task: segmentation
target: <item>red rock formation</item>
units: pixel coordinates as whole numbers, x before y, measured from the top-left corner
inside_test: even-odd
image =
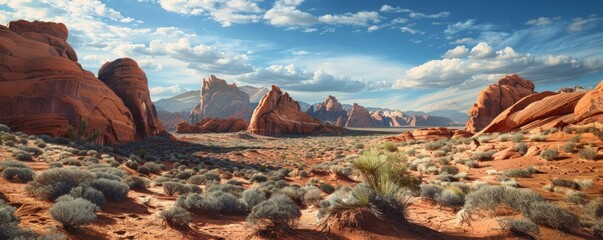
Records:
[[[198,119],[209,118],[230,118],[228,117],[241,118],[249,122],[251,117],[252,111],[248,94],[242,91],[234,84],[229,84],[224,80],[211,75],[207,78],[203,79],[203,84],[201,92],[201,100],[199,104],[192,112]]]
[[[10,23],[8,28],[0,26],[0,122],[9,125],[12,129],[30,134],[48,134],[54,136],[66,136],[67,124],[78,126],[81,119],[87,119],[89,128],[101,130],[101,135],[98,139],[99,143],[113,143],[131,141],[135,139],[136,128],[130,110],[125,106],[123,101],[107,86],[90,72],[83,69],[77,62],[77,56],[67,41],[67,29],[64,24],[56,23],[18,21]]]
[[[417,129],[412,132],[412,134],[416,140],[431,140],[448,139],[452,137],[454,133],[448,129],[444,127],[439,127],[435,128],[429,128]]]
[[[583,96],[578,102],[575,107],[574,111],[575,117],[575,122],[587,123],[594,122],[603,122],[603,81],[598,84],[598,85],[594,90],[590,91]]]
[[[337,121],[335,126],[340,127],[344,127],[346,120],[345,122],[343,116],[340,116]]]
[[[297,134],[311,134],[320,132],[322,127],[319,120],[311,117],[304,112],[300,112],[300,107],[298,103],[290,97],[288,93],[283,93],[279,87],[273,85],[271,89],[261,100],[259,104],[253,113],[248,129],[248,131],[255,134],[266,135]]]
[[[220,119],[218,118],[205,118],[200,122],[194,125],[191,125],[184,121],[176,125],[176,133],[216,133],[237,132],[242,131],[247,129],[247,124],[243,119],[237,118]]]
[[[327,123],[325,122],[336,123],[341,117],[343,122],[347,121],[347,112],[338,101],[334,96],[329,95],[325,100],[325,101],[318,104],[315,110],[312,105],[306,112],[312,117],[317,118],[322,122]]]
[[[394,137],[390,137],[386,138],[386,140],[395,141],[402,141],[400,142],[415,140],[415,139],[412,133],[410,132],[404,132]]]
[[[122,58],[114,61],[105,63],[100,69],[98,74],[98,78],[110,87],[124,102],[132,114],[136,127],[136,139],[145,139],[150,136],[159,134],[164,132],[163,126],[157,117],[157,112],[154,105],[151,100],[148,85],[148,81],[145,74],[135,61],[129,58]]]
[[[187,118],[188,117],[183,115],[187,113],[175,112],[175,113],[164,111],[158,111],[158,116],[159,120],[163,123],[165,130],[170,132],[174,132],[176,131],[176,127],[179,123],[184,122],[185,122]]]
[[[453,136],[451,137],[452,139],[469,138],[473,136],[473,133],[463,130],[452,130],[453,132]]]
[[[354,103],[345,126],[348,127],[352,127],[369,128],[374,127],[376,126],[372,123],[372,119],[371,116],[367,110],[367,109],[362,106],[361,106],[356,103]]]
[[[507,75],[499,80],[497,84],[490,85],[479,93],[477,101],[469,111],[469,119],[466,124],[466,131],[476,132],[481,130],[489,124],[497,116],[506,109],[525,97],[534,93],[534,84],[530,81],[524,79],[517,75]]]

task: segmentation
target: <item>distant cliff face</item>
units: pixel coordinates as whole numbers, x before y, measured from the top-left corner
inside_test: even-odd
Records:
[[[230,118],[228,117],[240,118],[249,121],[251,117],[252,111],[249,98],[249,95],[242,91],[234,84],[229,84],[224,80],[211,75],[211,76],[203,80],[203,86],[201,92],[201,101],[193,110],[191,115],[197,118],[197,122],[204,118]]]
[[[345,126],[348,127],[354,127],[367,128],[376,127],[373,123],[371,116],[366,108],[357,104],[358,103],[354,103]]]
[[[325,101],[318,104],[315,110],[312,105],[306,112],[307,113],[314,118],[318,118],[321,122],[325,123],[327,122],[331,123],[336,124],[341,117],[343,122],[347,121],[348,114],[346,110],[342,106],[334,96],[329,95]]]
[[[300,107],[298,103],[290,97],[288,93],[283,93],[279,87],[273,85],[271,89],[261,100],[259,104],[253,113],[248,129],[248,131],[255,134],[268,135],[295,134],[312,134],[321,131],[321,125],[319,120],[311,117],[304,112],[300,111]]]
[[[40,22],[30,22],[22,20],[10,22],[8,27],[0,26],[0,70],[0,110],[0,121],[15,130],[30,134],[46,134],[54,136],[66,136],[68,124],[78,126],[83,118],[88,121],[88,128],[101,131],[98,143],[114,143],[131,141],[162,132],[162,127],[154,112],[154,108],[148,96],[148,88],[144,74],[133,61],[128,60],[129,68],[114,68],[105,80],[116,83],[113,87],[108,86],[88,71],[82,69],[77,60],[77,55],[71,46],[66,42],[68,35],[67,27],[63,23]],[[120,92],[122,83],[134,87],[135,91],[128,93]],[[135,117],[143,118],[140,125]],[[135,72],[131,78],[124,75]]]
[[[527,96],[535,93],[534,88],[534,84],[530,81],[524,79],[517,75],[509,75],[500,79],[498,82],[487,87],[479,93],[477,101],[469,111],[469,118],[466,124],[466,131],[476,132],[481,130],[485,127],[490,124],[493,119],[506,109],[516,103],[521,99]]]

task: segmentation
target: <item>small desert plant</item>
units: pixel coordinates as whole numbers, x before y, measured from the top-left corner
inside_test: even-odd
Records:
[[[503,230],[511,231],[513,233],[519,236],[524,236],[528,237],[532,239],[540,235],[540,230],[537,224],[529,220],[519,219],[504,219],[497,221]]]
[[[448,173],[453,175],[459,173],[459,169],[457,167],[448,165],[445,165],[440,167],[439,171],[440,175],[442,173]]]
[[[32,161],[33,159],[32,154],[28,152],[24,151],[18,151],[14,153],[11,155],[17,159],[17,160],[26,161]]]
[[[489,143],[493,138],[492,136],[488,135],[481,135],[483,136],[479,136],[477,140],[481,143]]]
[[[95,211],[98,211],[98,206],[91,202],[85,199],[81,198],[71,198],[56,203],[50,208],[49,212],[52,217],[63,225],[64,228],[68,230],[72,230],[77,228],[82,225],[90,223],[96,220],[96,215]]]
[[[175,206],[171,208],[160,212],[160,216],[169,226],[176,227],[184,227],[188,226],[188,225],[192,219],[192,218],[191,214],[182,208],[177,206]]]
[[[543,151],[542,151],[540,155],[538,156],[542,159],[549,161],[554,160],[559,156],[559,152],[556,150],[552,149],[548,149]]]
[[[163,190],[167,195],[172,196],[177,193],[181,195],[185,194],[190,192],[190,188],[188,187],[184,184],[177,182],[164,182],[162,185]]]
[[[475,152],[473,156],[472,157],[471,156],[472,160],[483,161],[489,161],[493,159],[493,155],[497,152],[494,150],[490,150],[492,151],[484,152]]]
[[[523,141],[524,135],[521,133],[516,133],[511,136],[511,140],[515,143],[519,143]]]
[[[260,174],[256,174],[252,176],[249,180],[249,182],[264,182],[268,180],[268,177],[264,176],[266,175]]]
[[[576,146],[576,145],[577,144],[569,142],[571,143],[568,143],[562,147],[563,151],[567,153],[571,153],[575,150]]]
[[[583,205],[588,203],[589,201],[585,193],[578,191],[568,191],[565,198],[566,202],[579,205]]]
[[[322,194],[321,190],[315,187],[313,187],[308,190],[305,193],[303,197],[303,203],[307,206],[314,206],[318,204],[322,199]]]
[[[145,189],[147,188],[149,184],[149,180],[147,180],[147,179],[135,176],[129,176],[123,180],[121,181],[126,184],[131,188],[129,189]]]
[[[88,171],[72,168],[54,168],[39,173],[34,177],[33,181],[29,182],[26,190],[33,195],[46,200],[53,200],[60,196],[68,193],[71,189],[80,185],[81,184],[85,184],[95,179],[95,175]]]
[[[2,176],[4,179],[11,180],[16,177],[19,181],[26,182],[33,180],[35,173],[32,169],[28,168],[9,167],[2,170]]]
[[[319,186],[320,190],[328,194],[330,194],[334,192],[335,190],[335,188],[331,185],[325,183],[321,183]]]
[[[102,206],[106,201],[106,199],[102,192],[94,188],[78,186],[78,187],[73,188],[69,193],[73,198],[82,198],[87,200],[93,203],[98,206]]]
[[[252,208],[261,202],[267,200],[266,196],[266,192],[256,187],[252,187],[242,192],[242,198],[249,208]]]
[[[571,212],[558,206],[553,203],[544,201],[530,203],[530,208],[526,215],[529,218],[536,223],[542,224],[546,225],[555,229],[566,230],[577,228],[579,224],[579,220],[577,216]]]
[[[97,139],[100,135],[101,134],[100,130],[96,130],[88,131],[88,124],[87,120],[82,118],[79,123],[79,125],[76,130],[73,126],[68,124],[67,129],[68,134],[69,138],[72,142],[79,143],[95,143]]]
[[[248,223],[257,227],[261,231],[286,232],[294,229],[298,218],[301,217],[301,213],[298,207],[285,195],[278,194],[265,201],[264,201],[253,207],[247,218]]]
[[[435,199],[436,202],[441,205],[450,207],[455,208],[461,207],[464,205],[465,201],[464,197],[463,192],[458,189],[450,188],[452,189],[444,189]]]
[[[383,143],[383,149],[384,149],[390,152],[396,152],[398,150],[398,146],[394,143],[390,141],[387,141]]]
[[[465,166],[469,167],[470,168],[475,168],[479,166],[479,163],[477,161],[473,160],[468,160],[464,162]]]
[[[90,186],[102,192],[104,196],[108,199],[118,201],[122,201],[127,199],[128,193],[130,189],[128,185],[119,181],[106,179],[96,179],[90,182]]]
[[[503,172],[503,175],[507,177],[522,177],[526,178],[531,177],[532,173],[529,169],[510,169]]]
[[[535,142],[543,142],[547,141],[547,135],[541,134],[534,134],[529,137],[529,139],[530,141]]]
[[[591,160],[596,160],[597,158],[597,152],[591,148],[585,148],[579,151],[579,155],[582,159]]]

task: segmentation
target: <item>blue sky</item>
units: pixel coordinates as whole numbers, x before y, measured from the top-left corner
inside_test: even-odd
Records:
[[[65,22],[70,32],[68,42],[75,48],[83,67],[95,73],[104,62],[123,57],[130,57],[138,61],[148,77],[153,99],[157,100],[190,90],[199,89],[203,78],[212,74],[238,84],[268,87],[273,83],[290,92],[295,99],[311,103],[320,101],[330,94],[338,97],[342,102],[407,110],[421,110],[452,109],[466,111],[476,99],[479,91],[504,75],[516,73],[535,82],[539,91],[554,90],[564,86],[594,87],[603,77],[603,1],[432,1],[300,0],[76,0],[0,0],[0,23],[21,19]]]

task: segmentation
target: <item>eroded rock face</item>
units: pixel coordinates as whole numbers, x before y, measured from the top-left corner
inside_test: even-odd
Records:
[[[191,112],[200,120],[206,118],[230,118],[228,117],[241,118],[249,122],[252,112],[249,95],[241,90],[234,84],[229,84],[224,80],[211,75],[207,78],[203,79],[203,84],[201,92],[201,103]]]
[[[243,119],[237,118],[220,119],[218,118],[206,118],[197,124],[191,125],[184,121],[176,125],[176,133],[216,133],[237,132],[242,131],[247,129],[247,124]]]
[[[184,122],[185,122],[188,116],[184,116],[188,114],[189,113],[176,112],[158,111],[158,117],[160,121],[161,121],[163,125],[165,130],[170,132],[174,132],[176,131],[176,127],[179,123]]]
[[[397,110],[389,111],[384,111],[378,110],[380,111],[372,111],[371,114],[372,122],[374,126],[379,127],[397,127],[401,126],[408,125],[408,117],[404,115],[401,111]]]
[[[304,112],[300,112],[300,107],[298,103],[290,97],[288,93],[284,93],[276,86],[272,85],[271,89],[261,100],[259,104],[253,113],[248,129],[248,131],[255,134],[266,135],[297,134],[313,134],[321,131],[321,125],[319,120],[311,117]]]
[[[131,141],[135,140],[136,127],[132,114],[119,96],[91,73],[81,68],[77,61],[77,56],[71,47],[66,41],[68,33],[65,25],[58,23],[17,21],[10,23],[8,28],[0,26],[0,121],[15,130],[30,134],[46,134],[54,136],[66,136],[68,123],[77,127],[82,119],[86,119],[90,129],[97,129],[101,131],[101,135],[98,139],[99,143],[114,143]]]
[[[534,93],[534,84],[530,81],[524,79],[517,75],[507,75],[499,80],[497,84],[490,85],[479,93],[477,101],[469,111],[469,119],[466,123],[466,131],[478,132],[491,123],[493,119],[506,109],[525,97]]]
[[[375,125],[373,124],[371,116],[366,108],[357,104],[358,103],[354,103],[352,109],[350,113],[347,121],[345,125],[347,127],[353,127],[368,128],[375,127]]]
[[[417,129],[412,132],[412,134],[416,140],[433,140],[446,139],[450,139],[454,134],[454,132],[444,127],[438,127],[434,128],[429,128]]]
[[[341,117],[343,122],[347,121],[347,112],[338,101],[334,96],[329,95],[324,102],[319,103],[315,110],[312,105],[306,112],[312,117],[317,118],[322,122],[325,123],[327,122],[335,124]]]
[[[98,78],[110,87],[124,102],[132,114],[136,127],[136,139],[144,139],[153,135],[157,135],[164,132],[163,124],[159,121],[155,107],[150,98],[150,94],[148,86],[148,81],[145,74],[135,61],[129,58],[122,58],[114,61],[105,63],[100,69],[98,74]]]
[[[574,109],[575,119],[576,122],[588,123],[593,122],[603,122],[603,81],[598,84],[598,85],[595,89],[587,93],[579,100]]]

